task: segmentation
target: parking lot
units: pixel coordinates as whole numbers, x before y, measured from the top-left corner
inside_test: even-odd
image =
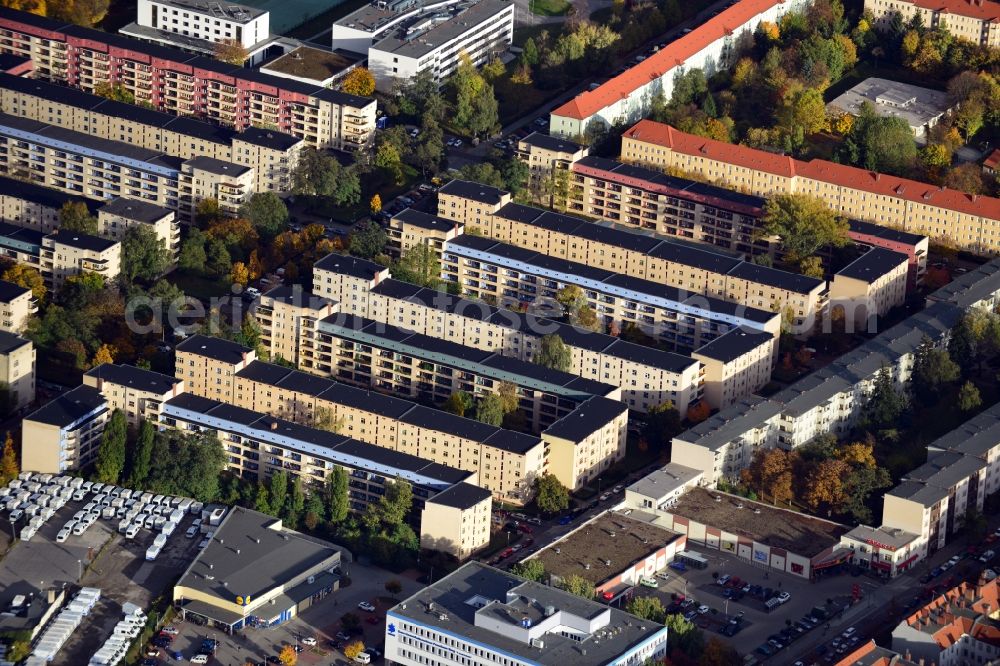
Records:
[[[666,580],[659,579],[659,588],[635,587],[636,596],[658,596],[665,607],[669,607],[683,597],[688,600],[680,610],[705,632],[729,643],[741,653],[750,653],[773,637],[786,648],[790,637],[792,643],[813,632],[830,632],[824,622],[803,622],[799,629],[794,628],[817,605],[832,615],[849,602],[853,584],[858,584],[865,593],[877,588],[877,583],[866,578],[855,578],[845,575],[828,578],[813,583],[797,577],[762,568],[725,553],[693,549],[710,562],[706,569],[691,569],[681,572],[671,568],[666,571]],[[789,600],[770,611],[765,607],[765,599],[786,592]],[[739,587],[719,585],[716,579],[728,576],[740,579]],[[722,633],[732,619],[738,619],[738,631],[731,636]],[[749,584],[752,589],[734,599],[727,599],[725,594],[733,595],[736,589],[742,589]],[[775,650],[774,663],[781,663],[781,650]],[[756,657],[763,661],[767,655],[756,653]],[[788,637],[777,637],[782,632],[786,632]]]

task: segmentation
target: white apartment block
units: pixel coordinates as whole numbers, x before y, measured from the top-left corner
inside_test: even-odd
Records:
[[[612,78],[595,89],[583,92],[550,113],[550,135],[569,138],[583,137],[594,123],[597,128],[636,121],[645,115],[654,96],[659,93],[670,99],[675,78],[678,74],[695,69],[702,69],[708,77],[733,65],[734,51],[740,41],[752,35],[759,24],[766,21],[777,23],[783,15],[804,5],[801,0],[740,0],[622,74]]]
[[[514,3],[507,0],[448,0],[423,4],[405,0],[377,1],[335,22],[332,29],[332,46],[367,54],[371,71],[375,77],[377,90],[388,92],[398,83],[405,83],[422,71],[432,72],[435,80],[443,82],[457,69],[461,54],[465,54],[476,66],[486,63],[491,57],[507,50],[513,40]]]
[[[209,55],[213,55],[213,45],[217,42],[228,40],[239,44],[247,50],[251,65],[263,59],[264,51],[271,44],[269,13],[259,8],[216,0],[138,0],[136,21],[120,29],[121,34],[151,42]]]
[[[38,312],[38,304],[31,290],[8,281],[0,280],[0,331],[17,334],[21,334],[25,329],[31,316]]]

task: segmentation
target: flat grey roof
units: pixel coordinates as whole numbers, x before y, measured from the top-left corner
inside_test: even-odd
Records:
[[[177,385],[183,381],[171,376],[129,365],[105,363],[88,371],[85,375],[112,383],[162,395],[172,390]]]
[[[435,503],[462,509],[468,509],[482,502],[491,497],[491,492],[484,488],[465,482],[461,482],[455,484],[449,488],[433,496],[430,500]]]
[[[661,468],[654,471],[629,486],[627,490],[634,493],[657,500],[671,493],[689,483],[698,476],[703,474],[702,470],[687,467],[678,463],[671,462]]]
[[[563,138],[554,137],[540,132],[533,132],[519,142],[531,146],[536,146],[545,150],[562,153],[573,154],[585,148],[581,145]]]
[[[545,430],[545,434],[567,440],[574,443],[579,443],[598,429],[612,422],[628,411],[627,407],[623,402],[599,396],[595,396],[583,402],[567,415],[555,422]]]
[[[222,19],[238,23],[246,23],[268,12],[255,7],[229,2],[214,0],[156,0],[157,3],[203,13],[215,18]]]
[[[126,219],[149,223],[154,223],[166,217],[175,215],[173,210],[146,201],[122,197],[118,197],[98,208],[99,212],[118,216]]]
[[[13,351],[31,343],[31,341],[16,334],[5,331],[0,331],[0,354],[8,354]]]
[[[701,423],[678,435],[675,439],[699,445],[716,451],[750,431],[764,426],[768,420],[781,413],[782,407],[780,403],[754,395],[750,395],[716,413]]]
[[[177,351],[195,354],[212,358],[229,363],[238,363],[244,359],[246,355],[254,350],[237,343],[221,338],[196,334],[183,341],[176,346]]]
[[[901,264],[907,265],[910,259],[907,255],[884,248],[878,247],[873,247],[839,271],[835,275],[862,281],[870,284],[880,278],[896,269]]]
[[[218,527],[208,546],[198,554],[178,581],[177,586],[193,589],[217,599],[231,603],[235,595],[250,596],[254,599],[308,572],[340,566],[341,550],[333,544],[281,527],[280,520],[255,511],[236,506],[231,509]]]
[[[850,530],[845,536],[862,542],[871,540],[897,548],[897,549],[905,546],[918,538],[918,535],[907,532],[897,528],[888,528],[884,526],[877,528],[861,525]]]
[[[662,625],[639,619],[618,609],[573,595],[556,588],[528,581],[478,562],[469,562],[447,576],[425,588],[388,611],[387,623],[396,618],[443,631],[531,663],[558,666],[612,663],[618,657],[645,643],[666,630]],[[602,633],[589,636],[583,641],[573,640],[554,631],[544,635],[544,650],[515,639],[511,635],[476,626],[477,613],[519,629],[522,617],[541,617],[546,606],[581,618],[594,619],[606,613],[609,620]],[[434,612],[427,612],[432,603]]]
[[[871,77],[859,83],[827,104],[827,109],[837,109],[853,115],[858,115],[863,104],[869,104],[878,116],[903,118],[911,127],[920,127],[930,124],[950,108],[947,93],[906,83],[875,77]]]
[[[771,344],[776,337],[770,333],[759,331],[752,331],[741,328],[735,328],[695,350],[697,354],[727,363],[732,361],[762,346]]]
[[[24,418],[27,420],[52,425],[62,428],[67,427],[92,412],[106,406],[106,400],[97,389],[89,386],[81,385],[55,398],[45,405]]]
[[[31,290],[11,282],[0,280],[0,302],[7,303],[31,291]]]
[[[373,280],[379,272],[386,271],[386,267],[375,262],[338,253],[331,253],[314,263],[314,270],[316,268],[363,279]]]
[[[453,195],[487,204],[495,205],[499,204],[502,198],[507,192],[494,187],[471,181],[460,180],[456,179],[448,182],[439,189],[439,193]]]
[[[399,27],[393,26],[391,34],[372,44],[371,49],[411,58],[418,58],[431,52],[479,26],[506,9],[514,6],[510,0],[480,0],[472,4],[463,3],[451,8],[443,8],[402,23]],[[433,15],[440,17],[440,22],[427,26],[432,20]]]
[[[185,163],[197,169],[219,175],[232,175],[239,176],[248,173],[251,169],[251,167],[241,165],[211,157],[205,156],[199,156],[187,159]]]

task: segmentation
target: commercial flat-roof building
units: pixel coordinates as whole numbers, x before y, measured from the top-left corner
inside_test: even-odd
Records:
[[[177,115],[193,115],[242,130],[252,127],[271,126],[300,138],[315,147],[353,150],[367,146],[374,135],[376,101],[311,84],[307,84],[227,64],[209,57],[37,16],[26,12],[3,8],[0,12],[0,51],[30,58],[34,65],[34,76],[91,92],[100,84],[121,85],[135,96],[136,101],[149,103],[156,109]]]
[[[865,104],[879,116],[903,118],[917,138],[923,138],[930,129],[936,125],[951,108],[947,93],[940,91],[909,84],[876,77],[871,77],[859,83],[834,99],[825,106],[830,113],[845,113],[857,117]]]
[[[526,580],[477,562],[470,562],[390,609],[386,614],[385,659],[404,666],[416,666],[439,660],[442,648],[453,658],[475,666],[481,666],[506,660],[510,663],[544,665],[557,665],[575,662],[606,666],[622,666],[658,659],[666,654],[667,629],[659,624],[641,620],[616,608],[578,597],[558,589]]]
[[[335,545],[285,528],[281,520],[243,507],[232,507],[215,530],[207,546],[197,554],[173,588],[172,599],[182,616],[203,618],[230,633],[250,626],[267,627],[285,622],[338,590],[342,576],[341,566],[351,562],[351,553]]]
[[[804,193],[819,197],[833,210],[847,217],[947,241],[963,249],[986,255],[1000,254],[1000,199],[975,195],[918,181],[818,159],[806,161],[745,146],[725,143],[685,133],[665,124],[643,119],[622,135],[621,157],[623,161],[688,172],[715,184],[765,198],[777,194]]]
[[[507,50],[513,39],[514,4],[508,0],[449,0],[445,2],[425,3],[406,0],[373,2],[334,22],[332,29],[332,45],[334,49],[344,49],[366,54],[378,90],[389,93],[397,83],[405,83],[421,72],[431,72],[435,81],[445,81],[456,69],[463,54],[475,65],[485,64],[491,57]]]
[[[136,21],[125,26],[119,32],[130,37],[209,56],[214,56],[216,43],[224,41],[238,44],[247,51],[247,60],[254,65],[264,57],[264,53],[274,40],[270,33],[269,12],[255,7],[224,1],[200,0],[138,0]]]

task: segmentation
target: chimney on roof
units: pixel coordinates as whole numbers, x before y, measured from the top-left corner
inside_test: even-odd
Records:
[[[273,432],[274,431],[278,429],[278,424],[275,420],[270,423],[270,428]]]

